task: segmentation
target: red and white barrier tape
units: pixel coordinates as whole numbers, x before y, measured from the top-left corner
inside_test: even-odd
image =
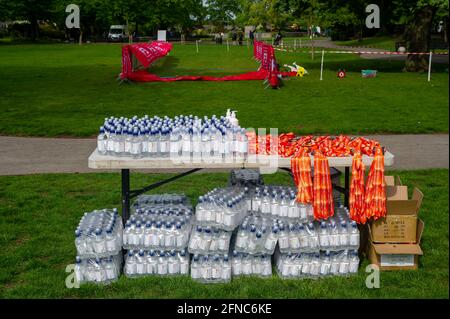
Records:
[[[397,52],[387,51],[383,52],[369,51],[325,51],[326,53],[341,54],[364,54],[385,55],[428,55],[431,53],[429,52]],[[279,48],[274,47],[275,50],[286,52],[301,53],[310,53],[313,51],[301,51],[291,50]],[[433,55],[448,55],[447,51],[440,53],[433,53]],[[318,50],[319,51],[314,51],[316,52],[320,51]]]

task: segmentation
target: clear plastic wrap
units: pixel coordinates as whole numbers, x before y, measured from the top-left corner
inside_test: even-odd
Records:
[[[81,258],[86,258],[107,257],[112,255],[116,255],[122,250],[122,233],[123,227],[121,218],[119,217],[117,209],[109,209],[95,210],[89,213],[85,213],[81,219],[77,228],[75,231],[75,244],[77,251],[77,255]]]
[[[278,238],[279,248],[282,253],[293,252],[293,253],[306,252],[316,252],[320,250],[329,250],[334,251],[350,249],[351,250],[358,250],[360,243],[360,235],[357,223],[350,220],[347,209],[341,207],[336,210],[335,216],[325,221],[318,222],[318,221],[305,224],[299,223],[293,223],[285,224],[281,222],[279,227]]]
[[[320,277],[335,276],[348,276],[358,273],[359,261],[358,252],[355,250],[346,250],[330,252],[331,251],[326,251],[311,253],[289,253],[283,254],[277,249],[274,256],[275,267],[279,276],[283,279],[302,279],[307,278],[316,279]]]
[[[232,268],[232,276],[251,276],[268,277],[272,276],[272,269],[271,256],[263,254],[261,255],[252,255],[244,253],[238,253],[237,251],[233,251],[231,262]]]
[[[108,284],[115,281],[119,278],[121,272],[122,266],[122,254],[100,258],[82,258],[79,256],[76,257],[75,271],[75,275],[76,279],[79,283],[88,283]]]
[[[135,214],[132,215],[125,225],[123,232],[123,245],[124,249],[147,249],[169,250],[173,249],[177,250],[181,250],[187,247],[192,226],[193,218],[192,210],[183,207],[169,205],[164,205],[160,208],[138,208]]]
[[[247,214],[248,205],[246,199],[246,191],[244,188],[230,187],[228,188],[216,188],[203,196],[200,196],[196,208],[196,223],[201,225],[214,227],[228,231],[232,231],[240,224],[242,220]]]
[[[192,259],[191,264],[191,279],[204,283],[225,283],[230,282],[231,278],[231,263],[229,259],[228,255],[199,255],[195,254]]]
[[[177,252],[173,250],[169,251],[159,250],[129,250],[125,258],[124,274],[128,277],[137,277],[149,275],[169,276],[174,275],[185,275],[189,274],[189,261],[190,257],[188,253],[184,250]]]
[[[140,208],[147,209],[151,208],[152,206],[176,205],[184,206],[187,209],[193,209],[189,198],[185,194],[169,193],[164,194],[145,194],[139,195],[135,201],[132,206],[132,212],[133,212]]]
[[[256,187],[251,199],[252,204],[251,209],[254,213],[258,213],[263,216],[275,218],[289,222],[300,222],[305,223],[314,220],[313,206],[296,202],[296,188],[288,186],[266,185],[267,186]]]
[[[237,231],[234,241],[234,250],[241,253],[253,254],[262,255],[260,254],[270,255],[274,253],[280,231],[280,225],[278,220],[260,216],[246,216]]]
[[[189,253],[194,254],[227,254],[229,251],[232,232],[228,232],[217,228],[212,228],[208,226],[202,226],[198,225],[192,228],[192,230],[189,241],[188,249]]]

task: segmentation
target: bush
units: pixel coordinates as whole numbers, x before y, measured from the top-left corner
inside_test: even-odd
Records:
[[[46,25],[48,24],[44,25],[40,25],[39,28],[39,37],[46,39],[57,39],[62,40],[65,38],[65,34],[64,31],[62,31],[51,25]]]
[[[4,38],[10,35],[9,34],[9,33],[7,29],[1,29],[0,32],[0,38]]]

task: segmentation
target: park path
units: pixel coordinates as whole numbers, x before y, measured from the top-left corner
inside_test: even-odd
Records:
[[[363,47],[357,46],[343,46],[335,44],[334,42],[328,39],[319,39],[314,41],[314,47],[319,48],[332,49],[341,51],[351,51],[356,52],[360,51],[379,52],[383,52],[387,50],[381,49],[368,47],[364,46]],[[390,55],[364,54],[360,54],[360,57],[366,59],[379,59],[392,61],[396,60],[398,61],[402,61],[406,60],[407,55]],[[436,55],[438,54],[432,56],[432,63],[436,63],[449,64],[449,55]],[[302,41],[302,47],[310,48],[311,46],[310,41]],[[292,45],[290,41],[288,45]]]
[[[96,146],[96,140],[91,138],[82,139],[78,138],[38,138],[20,137],[0,136],[0,175],[15,175],[49,173],[81,173],[98,172],[99,170],[88,169],[88,157]],[[426,135],[371,135],[366,137],[376,139],[395,155],[395,165],[391,168],[400,169],[410,169],[449,168],[449,134],[428,134]]]

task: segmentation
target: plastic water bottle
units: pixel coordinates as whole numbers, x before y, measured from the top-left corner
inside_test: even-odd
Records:
[[[133,136],[131,140],[131,147],[130,152],[132,157],[135,158],[140,158],[143,156],[142,152],[142,148],[141,141],[139,133],[137,129],[136,128],[133,132]]]
[[[178,158],[181,154],[182,145],[181,144],[181,138],[180,129],[178,128],[173,128],[170,134],[170,157],[174,159]]]
[[[163,127],[161,130],[159,141],[159,157],[167,157],[169,156],[170,146],[170,141],[169,130],[167,127]]]
[[[97,138],[97,147],[100,154],[105,155],[107,154],[107,145],[106,147],[107,139],[107,135],[105,134],[105,130],[103,126],[101,126],[99,130],[99,134]]]
[[[360,234],[357,223],[354,221],[352,221],[351,224],[350,232],[349,237],[349,247],[352,249],[358,249],[360,245]]]
[[[340,258],[339,275],[342,276],[347,276],[349,273],[350,263],[348,253],[348,251],[345,251],[340,254]]]
[[[212,150],[211,143],[211,136],[210,132],[208,128],[205,128],[201,134],[201,156],[203,161],[206,162],[210,161],[211,159],[211,148]]]
[[[149,156],[153,158],[158,157],[159,153],[159,130],[155,128],[154,128],[150,130],[150,132],[148,142],[148,150]]]
[[[185,128],[183,129],[182,130],[182,155],[184,160],[189,160],[191,156],[192,148],[192,144],[191,135],[189,131],[189,128]]]
[[[327,276],[330,274],[331,264],[330,252],[329,251],[325,251],[322,255],[321,253],[321,259],[320,276],[323,277]]]
[[[357,250],[351,250],[349,254],[349,274],[354,274],[358,273],[359,264],[360,260],[359,259]]]
[[[339,241],[341,249],[348,249],[349,245],[349,233],[347,225],[347,223],[344,219],[340,224],[339,235]]]
[[[319,237],[319,241],[321,249],[325,249],[330,248],[330,238],[326,222],[322,221],[320,225]]]

